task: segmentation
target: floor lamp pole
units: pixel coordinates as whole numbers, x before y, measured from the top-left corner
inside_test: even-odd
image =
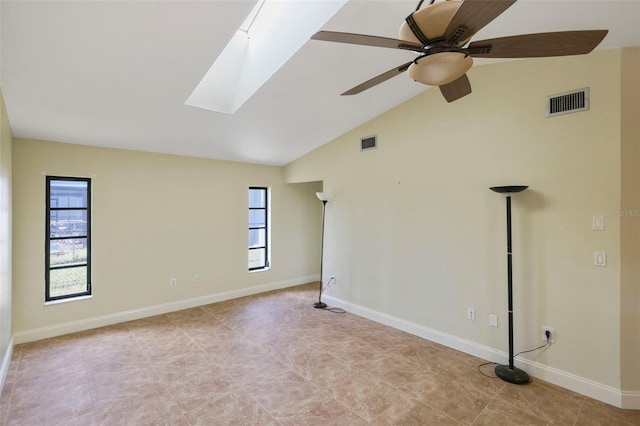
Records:
[[[327,307],[327,305],[321,301],[323,286],[323,275],[324,239],[325,217],[325,210],[326,204],[328,200],[322,198],[321,200],[323,204],[322,213],[322,223],[321,246],[321,250],[320,273],[320,278],[319,291],[318,302],[314,303],[313,306],[315,308],[319,308],[323,309]]]
[[[508,297],[509,361],[509,365],[497,365],[495,369],[496,375],[503,380],[515,384],[525,384],[530,382],[530,377],[526,372],[514,366],[514,349],[513,326],[513,279],[512,256],[511,201],[511,194],[523,191],[529,187],[525,186],[502,186],[500,187],[491,187],[490,189],[499,193],[504,193],[506,196],[506,211],[507,233],[507,275]]]
[[[513,357],[514,359],[513,328],[513,287],[512,252],[512,237],[511,214],[511,197],[508,193],[506,197],[506,210],[507,232],[507,263],[508,285],[508,317],[509,339],[509,369],[514,370],[514,364]]]

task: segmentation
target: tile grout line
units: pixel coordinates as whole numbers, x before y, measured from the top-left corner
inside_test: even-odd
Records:
[[[162,381],[155,364],[151,360],[149,356],[142,346],[136,334],[131,328],[128,323],[124,323],[127,325],[127,328],[135,340],[138,347],[146,359],[158,379],[161,380],[162,385],[162,387],[171,400],[171,404],[176,406],[177,409],[180,410],[180,414],[184,420],[188,425],[191,425],[184,412],[176,403],[173,398],[173,395],[170,393],[163,379]],[[173,323],[173,322],[169,316],[168,319],[169,323],[175,326],[192,341],[194,340],[179,326]],[[163,317],[166,315],[160,315]]]
[[[582,402],[573,423],[574,426],[576,425],[579,418],[586,402],[586,397],[582,397]]]
[[[85,380],[86,378],[90,399],[91,397],[91,404],[93,417],[96,422],[98,422],[97,414],[95,406],[95,402],[91,384],[89,380],[89,374],[87,366],[87,360],[85,359],[85,355],[82,344],[80,347],[80,352],[82,359],[83,366],[85,371]]]
[[[356,412],[346,405],[325,388],[316,386],[313,382],[300,374],[289,366],[289,364],[278,357],[271,355],[273,359],[279,362],[291,372],[306,382],[312,384],[317,390],[330,396],[332,400],[367,423],[370,423]],[[278,424],[280,424],[277,417],[269,410],[253,398],[252,394],[245,390],[241,382],[239,385],[246,394],[250,396],[252,400],[253,400],[267,411]],[[328,354],[334,356],[332,353],[327,351],[320,346],[318,350]],[[339,359],[344,360],[336,355],[335,356]],[[293,337],[297,337],[294,333]],[[303,339],[307,343],[307,339]],[[313,343],[313,339],[312,341],[308,343]],[[224,367],[221,368],[226,371]]]
[[[458,423],[462,425],[465,425],[462,421],[455,418],[426,402],[423,403],[435,411]],[[430,379],[432,379],[443,372],[446,368],[447,367],[443,367],[437,372],[430,376]],[[484,409],[480,411],[482,412],[485,409],[483,408]]]
[[[180,329],[181,332],[185,335],[204,353],[222,370],[227,374],[227,375],[238,387],[238,388],[256,404],[267,412],[273,418],[275,422],[279,425],[280,423],[274,415],[262,404],[254,398],[252,394],[246,391],[242,383],[238,383],[236,379],[229,374],[228,370],[218,363],[216,359],[197,342],[187,331],[182,328],[179,324],[175,323],[169,318],[170,323],[171,323]],[[232,330],[234,330],[226,324],[219,318],[213,314],[211,314],[207,311],[205,311],[206,315],[211,316],[220,324]],[[185,421],[191,425],[191,424],[185,417]],[[183,414],[183,418],[184,416],[183,410],[179,408]]]
[[[501,390],[495,392],[495,393],[492,397],[479,413],[477,415],[469,424],[469,426],[472,426],[493,401],[497,399],[498,394],[503,388],[499,389]]]

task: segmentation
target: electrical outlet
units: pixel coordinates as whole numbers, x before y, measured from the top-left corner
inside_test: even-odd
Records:
[[[175,286],[177,285],[177,281],[176,278],[171,278],[170,281],[170,286]]]
[[[549,334],[548,342],[550,343],[554,343],[555,341],[555,331],[553,327],[546,326],[542,326],[542,340],[547,343],[547,339],[546,332],[549,331],[550,336]]]
[[[467,313],[467,319],[470,320],[475,320],[475,309],[473,308],[468,308]]]

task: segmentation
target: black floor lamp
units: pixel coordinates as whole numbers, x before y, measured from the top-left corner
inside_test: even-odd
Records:
[[[316,195],[323,203],[322,214],[322,224],[321,247],[320,275],[319,293],[318,302],[314,303],[312,307],[323,309],[327,307],[327,305],[321,301],[322,294],[323,290],[323,266],[324,238],[325,216],[325,208],[327,203],[331,198],[330,194],[322,192],[317,192]]]
[[[514,366],[513,320],[512,262],[512,243],[511,220],[511,194],[520,192],[526,190],[529,186],[498,186],[489,188],[493,191],[507,195],[506,196],[507,240],[507,265],[508,287],[508,314],[509,348],[509,365],[497,365],[495,369],[496,375],[503,380],[515,384],[525,384],[530,382],[529,375],[524,371]]]

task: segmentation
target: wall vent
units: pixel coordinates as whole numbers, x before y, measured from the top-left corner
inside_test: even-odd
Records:
[[[361,139],[361,149],[362,151],[366,150],[375,149],[377,146],[377,138],[374,134],[374,136],[370,136],[362,138]]]
[[[571,113],[589,110],[589,87],[576,90],[548,96],[546,101],[547,117],[551,117]]]

